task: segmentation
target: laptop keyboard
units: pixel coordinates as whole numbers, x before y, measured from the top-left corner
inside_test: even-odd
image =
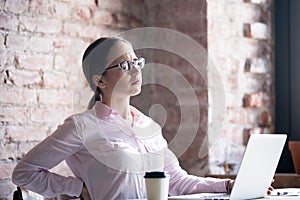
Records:
[[[225,193],[215,194],[217,193],[202,193],[198,194],[187,195],[179,196],[175,196],[167,198],[170,200],[204,200],[226,200],[230,199],[230,195]]]
[[[230,199],[230,195],[228,194],[220,194],[218,195],[209,195],[201,197],[201,199],[212,200],[226,200]]]

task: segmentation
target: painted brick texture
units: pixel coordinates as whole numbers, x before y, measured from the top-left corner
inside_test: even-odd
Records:
[[[112,4],[108,1],[98,2],[93,0],[81,1],[39,0],[35,1],[21,0],[8,0],[0,2],[0,149],[0,199],[12,199],[12,193],[15,187],[11,182],[11,173],[16,163],[36,144],[54,131],[58,124],[62,123],[65,118],[76,111],[73,105],[74,86],[78,80],[77,74],[81,66],[81,58],[84,50],[90,42],[101,36],[114,34],[136,26],[144,26],[143,22],[135,12],[141,12],[136,8],[142,3],[137,1],[132,9],[125,15],[123,11],[123,2],[116,1]],[[63,163],[60,168],[52,169],[60,172],[69,173]],[[82,102],[81,110],[89,102]],[[132,16],[136,19],[132,24]]]
[[[1,108],[0,112],[1,126],[1,159],[0,166],[2,170],[0,176],[1,181],[0,198],[11,198],[14,187],[10,179],[13,168],[20,158],[42,139],[53,132],[58,124],[63,122],[64,118],[73,113],[84,108],[87,104],[87,100],[73,99],[78,82],[83,82],[77,76],[83,51],[89,42],[100,36],[112,35],[131,28],[147,26],[156,26],[174,29],[189,35],[206,47],[206,7],[205,1],[181,1],[147,2],[136,0],[132,1],[45,1],[7,0],[0,3],[0,29],[1,73],[0,98]],[[157,86],[149,87],[145,86],[143,94],[133,104],[141,105],[141,110],[147,113],[150,106],[157,101],[168,112],[167,122],[163,128],[167,139],[171,139],[176,134],[178,121],[180,117],[179,106],[175,104],[176,100],[171,91],[163,90]],[[197,141],[201,142],[206,129],[207,101],[206,91],[189,70],[182,73],[192,82],[202,103],[201,111],[203,116]],[[199,151],[196,141],[191,148],[181,159],[185,168],[197,174],[205,172],[199,172],[199,160],[193,151]],[[165,64],[178,69],[184,64],[182,60],[177,64],[178,56],[163,60],[165,55],[160,52],[145,52],[147,60]],[[87,89],[86,84],[82,83],[81,88]],[[154,72],[146,76],[159,74],[159,72]],[[80,107],[73,107],[73,100],[76,106],[78,102]],[[200,169],[207,165],[205,163],[200,165]],[[168,74],[161,74],[162,79]],[[171,102],[169,96],[175,99]],[[149,96],[155,97],[149,100]],[[192,120],[188,118],[184,120]]]
[[[223,131],[220,133],[219,140],[215,142],[214,148],[209,157],[211,173],[235,173],[241,159],[246,144],[250,134],[272,133],[274,129],[274,59],[274,51],[272,29],[272,13],[273,1],[259,1],[253,0],[237,1],[213,0],[208,0],[208,50],[210,57],[218,69],[223,82],[226,98],[226,117],[224,123]],[[224,164],[227,163],[235,165],[231,171],[224,171]]]
[[[12,192],[15,187],[11,182],[10,176],[14,166],[32,147],[55,130],[57,126],[70,114],[81,111],[85,108],[89,99],[78,96],[90,97],[91,93],[79,73],[81,69],[81,58],[84,50],[89,43],[100,36],[110,36],[134,28],[148,26],[169,28],[184,33],[198,42],[208,51],[209,57],[220,72],[226,95],[226,117],[224,129],[220,136],[218,145],[210,155],[200,159],[198,155],[201,144],[205,141],[209,124],[209,100],[207,84],[204,78],[210,78],[197,75],[190,64],[185,59],[171,53],[155,49],[145,49],[138,52],[146,57],[147,63],[159,63],[173,68],[188,80],[196,94],[199,106],[200,120],[197,134],[187,151],[179,158],[182,166],[192,174],[201,175],[212,173],[224,173],[222,166],[227,157],[238,163],[249,134],[270,132],[273,128],[273,110],[274,104],[273,89],[273,55],[271,18],[272,2],[267,0],[237,1],[213,0],[174,0],[154,1],[132,0],[34,0],[6,0],[0,2],[0,172],[0,199],[11,199]],[[180,123],[184,123],[185,134],[189,134],[195,123],[193,116],[185,116],[179,111],[183,107],[191,112],[195,111],[186,88],[180,86],[180,77],[171,80],[166,73],[153,70],[148,74],[144,75],[146,79],[152,79],[157,82],[161,79],[168,81],[178,87],[182,96],[187,96],[183,104],[179,104],[177,99],[170,89],[156,85],[144,85],[142,94],[132,99],[134,105],[163,125],[163,134],[169,142],[175,137]],[[63,165],[53,170],[60,173],[66,169]],[[178,143],[178,149],[183,144]]]

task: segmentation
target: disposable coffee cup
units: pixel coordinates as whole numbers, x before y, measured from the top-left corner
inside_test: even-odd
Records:
[[[165,172],[158,172],[154,171],[156,172],[146,172],[145,177],[144,175],[146,185],[147,199],[148,200],[166,200],[168,199],[169,187],[169,175]]]

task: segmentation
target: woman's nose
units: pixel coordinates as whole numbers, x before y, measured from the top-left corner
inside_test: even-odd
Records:
[[[138,64],[133,64],[133,68],[130,70],[132,74],[135,74],[140,72],[141,70]]]

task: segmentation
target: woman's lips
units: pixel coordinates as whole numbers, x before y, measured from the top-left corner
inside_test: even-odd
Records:
[[[140,80],[136,80],[132,82],[131,81],[131,85],[139,84],[141,81]]]

